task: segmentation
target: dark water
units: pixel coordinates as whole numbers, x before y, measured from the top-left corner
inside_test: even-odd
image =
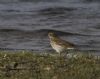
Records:
[[[100,53],[99,54],[100,48],[100,1],[98,0],[0,0],[0,48],[19,49],[31,49],[35,51],[46,51],[51,50],[51,49],[47,35],[48,32],[53,31],[64,39],[68,41],[73,43],[82,50],[94,50],[97,54],[97,51],[99,55]]]

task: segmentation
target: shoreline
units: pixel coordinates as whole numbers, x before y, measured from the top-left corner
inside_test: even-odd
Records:
[[[80,54],[80,55],[78,54],[75,58],[74,54],[73,57],[69,57],[69,58],[63,55],[61,56],[60,57],[57,53],[53,52],[56,54],[46,54],[48,53],[40,54],[38,52],[38,54],[30,52],[23,51],[23,52],[12,53],[10,52],[0,52],[0,78],[3,79],[63,79],[67,78],[70,79],[92,79],[90,78],[96,79],[100,79],[100,58],[98,59],[96,59],[93,55],[89,56],[89,54]]]

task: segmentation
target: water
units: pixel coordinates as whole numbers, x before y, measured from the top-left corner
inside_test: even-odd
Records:
[[[82,50],[94,50],[99,56],[100,46],[100,4],[99,0],[0,0],[0,48],[19,49],[31,49],[35,51],[47,51],[52,50],[50,44],[49,45],[49,40],[47,34],[48,32],[52,31],[59,35],[62,38],[68,41],[73,43]]]

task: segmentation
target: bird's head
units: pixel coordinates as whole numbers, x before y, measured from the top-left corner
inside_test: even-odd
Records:
[[[55,33],[53,32],[49,32],[48,35],[50,39],[57,37]]]

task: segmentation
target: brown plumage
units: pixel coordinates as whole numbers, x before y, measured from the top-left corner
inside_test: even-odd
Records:
[[[75,47],[75,45],[71,43],[61,39],[62,38],[60,38],[55,34],[51,32],[48,34],[48,35],[50,39],[50,43],[53,49],[57,51],[56,52],[60,53],[66,50],[70,49],[74,49]]]

